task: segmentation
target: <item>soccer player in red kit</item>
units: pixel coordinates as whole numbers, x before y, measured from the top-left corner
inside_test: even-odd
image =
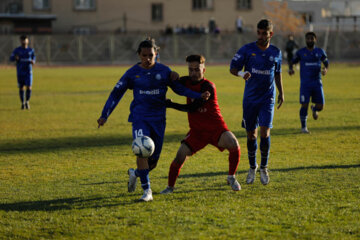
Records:
[[[196,92],[202,93],[207,91],[211,94],[208,100],[195,99],[187,98],[187,104],[181,104],[175,103],[168,99],[167,106],[182,111],[188,112],[188,118],[190,129],[178,150],[177,154],[170,167],[168,179],[168,187],[160,193],[165,194],[172,193],[181,168],[188,157],[194,154],[210,143],[222,151],[226,148],[229,152],[229,173],[227,179],[228,185],[229,183],[233,191],[237,191],[241,190],[241,186],[236,179],[235,175],[240,159],[240,146],[235,136],[227,127],[221,114],[217,99],[215,84],[204,78],[205,68],[205,58],[201,55],[191,55],[186,58],[188,65],[189,76],[181,77],[179,81],[186,87]]]

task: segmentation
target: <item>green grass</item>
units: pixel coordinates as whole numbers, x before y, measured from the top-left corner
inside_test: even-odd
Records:
[[[140,187],[133,193],[127,193],[127,169],[135,166],[135,159],[131,152],[131,126],[127,121],[132,93],[128,91],[104,127],[98,130],[96,121],[111,90],[126,68],[122,67],[79,67],[35,68],[33,92],[30,111],[20,111],[14,67],[2,67],[0,71],[0,239],[360,239],[360,233],[360,112],[359,108],[360,96],[359,67],[342,64],[333,65],[324,80],[326,104],[317,122],[309,116],[308,125],[311,135],[299,134],[300,125],[298,96],[299,86],[299,75],[289,77],[284,69],[285,104],[275,112],[269,168],[271,180],[269,186],[262,186],[258,177],[253,185],[246,185],[245,181],[248,165],[245,132],[241,127],[243,80],[230,76],[227,66],[208,66],[206,76],[216,84],[220,107],[228,126],[237,136],[242,149],[242,155],[238,170],[238,178],[242,186],[241,192],[232,192],[226,182],[228,165],[227,152],[221,152],[209,145],[185,163],[178,180],[175,194],[165,196],[158,194],[167,184],[167,172],[181,141],[188,129],[186,114],[170,109],[167,115],[167,126],[163,152],[157,168],[151,172],[151,184],[154,194],[154,202],[140,203],[136,201],[142,194]],[[182,74],[186,74],[186,67],[176,65],[173,69]],[[177,101],[185,101],[182,97],[177,96],[169,89],[169,96]]]

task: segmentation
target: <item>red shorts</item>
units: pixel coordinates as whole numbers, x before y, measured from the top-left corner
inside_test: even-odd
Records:
[[[206,145],[211,144],[216,147],[221,151],[224,151],[224,148],[219,147],[218,144],[219,140],[223,132],[229,131],[227,127],[223,126],[215,130],[209,131],[202,131],[190,129],[190,130],[186,136],[182,143],[184,143],[191,149],[192,153],[193,154],[194,154],[206,146]]]

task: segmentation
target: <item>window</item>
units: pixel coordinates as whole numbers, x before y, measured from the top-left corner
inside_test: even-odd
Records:
[[[91,26],[77,26],[73,28],[73,33],[76,35],[87,35],[96,33],[96,28]]]
[[[305,23],[308,24],[312,23],[313,21],[312,13],[301,13],[302,18]]]
[[[213,0],[194,0],[192,1],[193,5],[193,10],[212,10],[213,8]]]
[[[163,21],[163,4],[152,4],[152,21]]]
[[[50,0],[33,0],[33,9],[38,10],[46,10],[50,9]]]
[[[252,0],[236,0],[236,7],[238,10],[242,10],[251,9],[252,7]]]
[[[96,9],[95,4],[95,0],[74,0],[75,8],[75,10],[94,10]]]

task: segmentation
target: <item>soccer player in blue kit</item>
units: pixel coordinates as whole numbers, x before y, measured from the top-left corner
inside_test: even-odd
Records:
[[[280,108],[284,100],[281,72],[281,64],[282,60],[281,51],[276,47],[269,43],[273,35],[273,26],[271,20],[263,19],[257,25],[257,41],[245,45],[239,49],[233,58],[230,65],[230,71],[233,75],[242,77],[246,80],[243,99],[243,114],[242,127],[246,129],[247,133],[247,145],[250,168],[246,180],[247,184],[253,184],[258,166],[256,161],[257,141],[257,127],[260,126],[260,148],[261,154],[260,177],[261,183],[265,185],[269,184],[268,164],[270,145],[270,130],[272,126],[276,93],[275,84],[279,92],[278,97],[278,108]],[[243,67],[245,71],[242,71]]]
[[[140,58],[141,62],[128,69],[124,75],[120,78],[110,95],[103,109],[101,116],[98,120],[99,127],[103,126],[127,89],[133,89],[133,100],[130,106],[130,113],[128,121],[132,123],[132,134],[134,139],[138,136],[148,136],[155,142],[155,150],[152,156],[145,158],[137,157],[137,170],[130,168],[128,171],[129,176],[128,191],[131,192],[135,191],[137,178],[139,176],[144,193],[140,200],[143,201],[149,201],[153,200],[149,177],[149,172],[156,167],[162,148],[166,122],[166,94],[168,86],[177,94],[195,99],[200,98],[209,99],[210,92],[202,93],[194,92],[175,81],[180,76],[176,73],[171,71],[169,67],[155,61],[157,48],[154,41],[148,39],[140,42],[137,52]]]
[[[31,96],[33,76],[32,71],[32,66],[35,62],[36,59],[34,49],[29,47],[29,40],[27,36],[23,35],[20,38],[21,46],[14,49],[10,57],[10,61],[16,61],[17,73],[17,78],[18,82],[19,92],[21,103],[21,109],[30,109],[29,101]],[[26,94],[24,93],[26,88]]]
[[[310,133],[307,127],[307,119],[309,102],[311,96],[312,102],[316,105],[312,105],[311,108],[313,117],[316,121],[318,118],[318,112],[322,110],[325,102],[323,88],[322,84],[321,75],[326,75],[329,65],[328,59],[326,54],[324,50],[315,46],[317,38],[315,32],[307,32],[305,35],[306,43],[306,47],[303,48],[297,51],[295,56],[289,64],[289,74],[294,75],[293,64],[300,62],[300,102],[301,106],[300,110],[301,130],[304,133]],[[321,68],[321,63],[325,64],[322,70]]]

